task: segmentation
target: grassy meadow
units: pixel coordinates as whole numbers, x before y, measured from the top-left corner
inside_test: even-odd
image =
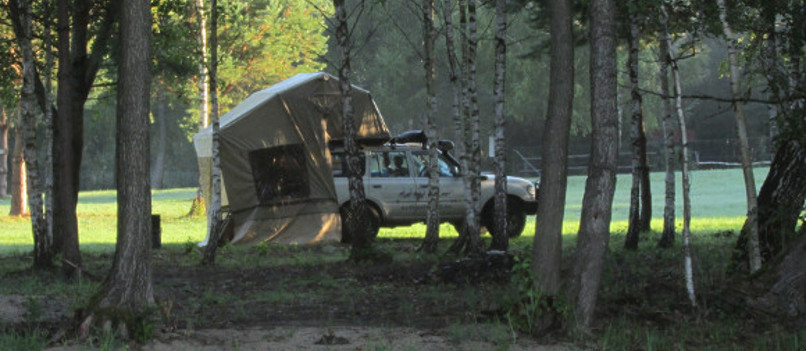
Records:
[[[701,170],[692,172],[692,231],[696,234],[710,233],[741,228],[744,219],[746,207],[742,174],[738,169],[723,170]],[[116,238],[116,195],[114,190],[80,192],[77,210],[79,223],[81,250],[92,252],[113,252]],[[206,232],[206,218],[202,216],[190,218],[186,216],[195,192],[193,188],[157,190],[152,195],[152,212],[161,216],[162,244],[184,244],[203,240]],[[19,254],[32,250],[32,237],[29,217],[8,217],[10,199],[1,199],[0,205],[0,255]],[[575,234],[578,228],[585,183],[585,176],[571,176],[569,180],[564,229],[564,234]],[[614,201],[611,229],[614,233],[626,232],[629,206],[630,174],[619,174]],[[664,202],[664,173],[657,172],[651,174],[653,202],[653,228],[661,228]],[[378,235],[382,238],[420,238],[424,236],[426,226],[418,224],[409,227],[385,228]],[[676,199],[678,228],[682,228],[682,192],[678,173]],[[534,217],[530,216],[523,236],[517,241],[530,240],[534,233]],[[755,173],[758,188],[766,176],[767,168],[756,168]],[[441,227],[441,237],[449,237],[457,235],[451,226],[446,224]]]

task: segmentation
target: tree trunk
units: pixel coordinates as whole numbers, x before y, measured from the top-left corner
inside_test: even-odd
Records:
[[[207,54],[207,39],[206,20],[204,0],[196,0],[196,7],[200,35],[198,39],[198,44],[200,49],[201,59],[199,65],[199,80],[198,84],[199,96],[199,109],[200,113],[199,120],[199,130],[201,131],[209,126],[209,112],[208,108],[209,104],[208,67]],[[200,169],[199,176],[199,186],[196,194],[191,204],[191,208],[187,216],[195,216],[205,212],[206,208],[205,199],[203,191],[203,183],[202,179],[208,175],[203,172],[205,171]]]
[[[8,135],[9,127],[8,118],[6,110],[3,106],[0,106],[0,199],[5,199],[8,195],[8,156],[9,152],[8,143]]]
[[[44,168],[45,222],[46,220],[46,235],[50,243],[50,247],[51,265],[52,263],[52,256],[55,251],[54,240],[54,188],[53,159],[54,111],[51,107],[52,103],[52,77],[54,61],[52,37],[52,28],[46,25],[44,37],[46,62],[44,75],[49,78],[45,80],[43,97],[44,125],[45,151]],[[46,1],[45,10],[48,13],[52,13],[53,1]]]
[[[153,114],[156,132],[156,143],[155,158],[153,164],[151,176],[151,189],[162,189],[164,176],[166,152],[167,136],[166,109],[167,101],[163,90],[159,89],[157,93],[157,100],[155,105],[156,109]]]
[[[21,20],[24,36],[18,39],[22,58],[23,76],[23,81],[21,93],[21,116],[25,147],[24,150],[27,173],[28,195],[34,243],[34,269],[49,269],[52,265],[51,246],[53,241],[47,234],[47,223],[45,219],[43,205],[42,183],[40,177],[40,169],[37,156],[36,115],[36,99],[34,91],[35,77],[34,67],[35,63],[32,42],[32,4],[27,0],[19,1]]]
[[[443,14],[448,62],[448,68],[449,78],[453,95],[452,103],[453,119],[455,130],[456,152],[460,161],[461,175],[468,174],[467,163],[465,127],[466,122],[466,114],[464,114],[466,97],[465,91],[466,83],[466,76],[464,61],[460,66],[454,45],[454,30],[452,22],[451,0],[443,0]],[[468,240],[467,221],[466,219],[461,223],[455,223],[454,225],[458,232],[459,236],[449,250],[456,253]],[[458,7],[460,15],[460,33],[464,32],[465,10],[465,5],[464,0],[458,0]],[[466,57],[466,40],[461,40],[463,56]],[[467,192],[467,178],[463,177],[465,188]]]
[[[217,88],[218,21],[218,15],[217,0],[211,0],[211,9],[210,54],[209,83],[209,89],[211,101],[211,109],[212,129],[213,138],[212,143],[212,161],[211,198],[207,208],[208,218],[208,239],[203,258],[202,264],[207,265],[214,265],[221,231],[220,229],[221,217],[221,180],[219,130],[219,112]]]
[[[14,216],[22,216],[28,214],[28,199],[27,178],[24,154],[24,132],[22,120],[22,116],[19,112],[17,115],[17,122],[14,129],[14,144],[11,156],[12,160],[11,171],[11,203],[9,215]]]
[[[571,296],[575,305],[576,322],[581,329],[589,330],[592,325],[604,260],[610,236],[609,228],[612,212],[612,203],[616,182],[616,174],[618,150],[617,79],[615,11],[614,0],[595,0],[591,2],[590,18],[591,66],[590,71],[591,93],[592,146],[590,163],[583,201],[577,248],[571,286]]]
[[[95,12],[103,12],[89,0],[70,1],[66,0],[58,0],[57,5],[58,48],[59,54],[57,103],[58,109],[54,122],[53,148],[54,200],[54,246],[57,251],[62,253],[63,267],[66,275],[74,275],[80,272],[81,266],[76,211],[83,144],[83,121],[84,105],[91,90],[102,60],[107,54],[112,31],[117,18],[119,1],[111,1],[106,4],[105,15],[93,38],[89,32],[91,18]],[[92,41],[92,52],[87,51],[90,41]]]
[[[552,296],[559,293],[561,284],[560,273],[562,253],[562,232],[567,186],[567,168],[569,135],[572,116],[574,93],[574,66],[568,63],[574,61],[574,47],[571,4],[570,0],[550,1],[551,33],[550,83],[548,104],[546,115],[546,123],[543,134],[541,182],[536,220],[535,236],[533,240],[531,269],[535,274],[537,288]],[[552,325],[546,325],[539,329],[545,330]]]
[[[343,224],[351,240],[352,246],[350,259],[354,261],[361,261],[369,258],[372,240],[366,231],[368,216],[361,168],[362,164],[358,146],[355,140],[356,128],[353,118],[354,111],[352,106],[350,76],[351,78],[351,44],[346,5],[344,0],[333,0],[337,23],[336,34],[337,43],[341,51],[341,60],[339,68],[339,75],[344,138],[348,168],[348,176],[350,197],[349,214]]]
[[[641,179],[641,188],[640,192],[641,198],[641,209],[639,225],[639,230],[642,232],[647,232],[651,230],[652,210],[652,201],[650,177],[650,171],[647,147],[646,126],[642,113],[638,134],[639,132],[638,139],[639,147],[638,151],[640,164],[639,171]]]
[[[490,249],[495,250],[507,251],[509,240],[507,229],[507,200],[506,157],[505,124],[506,120],[505,111],[505,88],[506,66],[506,35],[507,29],[506,6],[506,0],[496,0],[495,5],[496,10],[495,61],[494,95],[495,105],[495,171],[494,220],[493,225],[495,230],[491,231],[493,238]]]
[[[121,24],[121,60],[118,72],[119,79],[117,101],[116,178],[118,197],[118,207],[117,240],[114,263],[99,293],[100,299],[95,309],[100,316],[99,321],[121,323],[115,327],[127,329],[129,336],[142,332],[149,314],[155,303],[151,275],[151,201],[149,179],[149,105],[151,59],[150,52],[150,3],[142,0],[123,0]],[[93,320],[92,314],[83,321],[81,331],[84,336]]]
[[[465,134],[467,147],[466,152],[468,162],[466,177],[466,202],[467,210],[466,227],[468,238],[466,252],[472,254],[482,251],[480,235],[480,214],[478,209],[480,186],[480,170],[481,152],[479,123],[480,119],[476,82],[476,56],[478,39],[476,17],[476,0],[467,0],[467,26],[465,32],[467,36],[467,56],[464,61],[467,66],[467,107],[469,112]]]
[[[752,159],[747,132],[747,127],[744,114],[743,103],[739,101],[743,93],[740,85],[741,75],[732,30],[727,20],[727,13],[724,0],[717,0],[725,40],[727,44],[730,68],[730,83],[738,135],[740,147],[741,161],[747,201],[747,223],[744,228],[748,231],[749,272],[753,273],[761,268],[761,256],[759,247],[757,209],[757,199],[755,181],[752,166]]]
[[[781,258],[771,261],[758,275],[753,277],[750,281],[742,282],[737,292],[728,295],[738,295],[743,301],[739,302],[738,307],[768,318],[773,315],[779,319],[787,318],[798,319],[806,315],[806,272],[803,268],[803,264],[806,260],[806,235],[801,234],[795,241],[790,244],[782,254]]]
[[[642,98],[639,92],[638,71],[638,59],[640,41],[639,36],[639,30],[635,10],[629,10],[629,33],[627,42],[628,52],[627,67],[629,75],[632,108],[630,129],[631,133],[632,159],[632,182],[630,196],[629,218],[624,247],[629,250],[637,250],[641,228],[641,198],[642,182],[641,141],[643,120],[642,109]],[[635,1],[630,2],[635,6]]]
[[[665,8],[661,7],[659,37],[660,81],[662,97],[662,126],[664,139],[665,187],[664,218],[662,236],[658,243],[658,248],[668,248],[673,246],[675,239],[675,171],[675,142],[674,137],[676,128],[671,106],[668,77],[668,67],[671,61],[669,44],[671,40],[668,30],[668,17]]]
[[[674,79],[675,99],[678,121],[680,126],[683,157],[682,162],[682,181],[684,221],[683,230],[684,270],[688,295],[693,307],[697,306],[693,272],[693,263],[690,240],[691,234],[690,230],[691,210],[689,169],[690,160],[687,139],[687,131],[684,110],[682,104],[682,91],[679,71],[676,59],[671,59],[672,72]],[[671,43],[667,43],[667,47],[671,48]],[[670,52],[668,57],[673,57]]]
[[[436,36],[433,17],[434,11],[434,0],[423,0],[422,6],[423,16],[424,56],[424,64],[426,88],[426,108],[425,117],[426,133],[428,141],[429,155],[428,209],[427,216],[427,227],[425,239],[422,246],[424,251],[428,253],[436,253],[439,236],[439,227],[440,221],[438,208],[440,191],[439,186],[438,158],[437,147],[438,142],[436,122],[436,95],[434,87],[435,69],[434,47]]]

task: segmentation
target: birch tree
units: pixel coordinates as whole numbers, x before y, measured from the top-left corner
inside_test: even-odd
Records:
[[[122,0],[120,28],[122,42],[118,72],[116,155],[116,178],[118,197],[117,239],[114,262],[97,296],[99,302],[89,309],[90,313],[82,318],[80,334],[86,337],[92,325],[111,325],[117,330],[125,330],[128,337],[143,333],[150,309],[155,305],[151,273],[151,200],[149,178],[149,103],[151,76],[151,17],[150,2],[146,0]]]
[[[36,134],[37,121],[36,116],[36,99],[34,91],[35,77],[32,24],[33,20],[32,5],[28,0],[19,0],[19,14],[22,25],[22,37],[18,38],[22,59],[23,75],[23,82],[21,92],[21,119],[25,146],[24,150],[27,173],[28,195],[28,202],[34,240],[34,269],[49,269],[52,265],[52,237],[48,237],[47,225],[43,205],[42,182],[40,176],[40,168],[37,155],[37,149],[38,142]]]
[[[739,142],[742,168],[745,184],[745,190],[747,202],[747,223],[743,229],[748,231],[748,254],[750,272],[754,273],[761,268],[761,258],[758,239],[757,198],[749,144],[743,104],[740,100],[743,94],[741,86],[741,74],[736,49],[736,45],[732,29],[727,20],[727,11],[724,0],[717,0],[720,21],[722,25],[724,39],[727,45],[730,70],[730,85]]]
[[[208,239],[203,258],[202,264],[211,265],[215,264],[215,259],[221,232],[221,181],[219,131],[217,80],[218,52],[218,11],[217,0],[211,0],[211,7],[210,55],[209,82],[209,89],[211,101],[212,136],[212,159],[211,200],[207,207],[208,223]]]
[[[690,230],[691,212],[690,187],[689,166],[690,164],[687,133],[685,116],[682,101],[682,94],[681,81],[677,61],[671,51],[671,38],[666,35],[666,47],[669,48],[668,56],[674,82],[674,88],[675,106],[681,134],[682,160],[682,177],[683,207],[683,240],[684,262],[684,271],[687,292],[692,306],[697,307],[693,273],[693,264],[691,248],[691,234]],[[662,8],[662,16],[668,18],[665,8]]]
[[[632,183],[631,187],[628,228],[625,240],[625,249],[636,250],[638,246],[640,232],[644,231],[642,218],[642,214],[651,203],[647,206],[642,200],[646,194],[648,182],[644,177],[646,160],[646,139],[644,128],[642,105],[642,97],[639,91],[639,78],[638,74],[639,66],[640,33],[637,15],[637,2],[633,0],[628,4],[628,19],[629,27],[627,44],[628,52],[627,66],[629,74],[629,81],[631,100],[631,115],[630,132],[632,151]]]
[[[199,64],[199,79],[198,83],[199,103],[199,131],[206,129],[209,125],[209,97],[207,47],[208,43],[207,36],[207,19],[205,9],[204,0],[196,0],[196,7],[199,31],[198,41],[199,53],[200,57]],[[205,200],[203,192],[203,188],[204,170],[200,169],[199,186],[193,201],[188,215],[193,216],[205,210]]]
[[[672,112],[670,97],[668,77],[668,69],[671,59],[669,46],[671,41],[668,25],[669,21],[664,2],[659,5],[659,63],[660,69],[659,80],[662,98],[662,125],[664,144],[665,184],[664,218],[662,235],[657,247],[664,248],[672,247],[675,239],[675,168],[675,143],[674,138],[676,127]]]
[[[343,232],[346,231],[350,237],[352,245],[350,260],[357,261],[368,259],[371,252],[371,239],[366,231],[368,219],[368,209],[366,201],[362,176],[362,163],[360,157],[360,151],[355,140],[356,130],[351,94],[352,87],[350,81],[352,72],[350,63],[352,46],[348,24],[347,10],[344,0],[333,0],[336,20],[336,27],[335,34],[337,43],[341,53],[341,61],[339,67],[339,77],[341,100],[341,114],[343,125],[350,197],[349,208],[349,213],[343,226]]]
[[[424,65],[426,88],[426,109],[424,121],[426,128],[426,134],[428,142],[429,166],[428,196],[427,227],[423,248],[425,252],[432,253],[436,252],[439,236],[439,227],[440,221],[438,208],[440,192],[439,187],[438,156],[437,146],[438,144],[437,129],[435,121],[437,108],[436,99],[436,93],[434,88],[435,72],[435,63],[434,48],[436,37],[436,31],[434,27],[434,0],[423,0],[422,4],[423,20]]]
[[[581,218],[574,261],[573,280],[570,285],[570,297],[574,300],[576,319],[579,329],[588,330],[592,325],[604,260],[610,236],[609,228],[612,212],[612,203],[616,180],[618,133],[616,48],[615,5],[614,0],[592,0],[590,11],[590,24],[591,60],[590,67],[592,142],[591,159],[583,198]]]
[[[494,99],[495,103],[495,171],[494,216],[493,230],[490,231],[493,237],[490,249],[504,251],[508,250],[508,206],[514,206],[507,203],[506,154],[505,127],[506,118],[505,113],[505,89],[506,67],[506,35],[507,31],[506,0],[495,0],[496,20],[495,51]]]

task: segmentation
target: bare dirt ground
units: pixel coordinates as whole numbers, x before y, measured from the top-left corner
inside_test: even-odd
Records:
[[[559,340],[547,339],[539,340],[517,333],[508,327],[500,305],[507,286],[506,275],[480,276],[473,272],[458,272],[447,281],[433,273],[442,262],[426,259],[405,259],[373,264],[355,264],[344,261],[345,248],[324,246],[283,250],[223,250],[215,267],[198,267],[195,255],[174,250],[155,253],[153,261],[155,292],[159,307],[159,320],[155,324],[154,337],[144,345],[124,344],[118,341],[118,346],[146,350],[535,350],[561,351],[578,349]],[[49,337],[66,335],[51,344],[50,350],[83,350],[103,344],[102,336],[97,336],[95,341],[77,341],[62,327],[73,322],[67,297],[39,296],[34,304],[39,312],[36,325],[49,331]],[[31,301],[24,295],[0,295],[0,323],[23,330],[30,322]],[[108,269],[109,257],[85,257],[85,267],[96,267],[98,277]],[[410,246],[402,245],[397,250],[412,250]]]

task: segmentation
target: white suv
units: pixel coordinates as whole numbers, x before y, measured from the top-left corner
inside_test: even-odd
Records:
[[[363,180],[367,202],[369,206],[371,233],[376,236],[380,227],[392,227],[425,222],[428,208],[428,151],[420,144],[397,144],[393,143],[375,147],[364,147],[361,152],[364,158],[365,168]],[[439,153],[440,192],[439,213],[442,222],[461,223],[464,219],[465,211],[463,179],[458,162],[443,148]],[[536,213],[538,184],[519,177],[507,177],[508,236],[515,237],[521,235],[525,225],[526,215]],[[332,166],[337,196],[343,218],[350,199],[343,149],[332,150]],[[485,174],[481,178],[480,200],[478,205],[481,216],[481,224],[490,230],[493,228],[494,176]]]

